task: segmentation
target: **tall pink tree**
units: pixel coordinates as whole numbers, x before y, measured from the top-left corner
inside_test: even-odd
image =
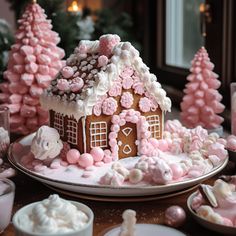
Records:
[[[25,134],[35,131],[40,126],[48,122],[48,113],[40,107],[39,98],[44,89],[48,87],[65,62],[61,60],[64,56],[64,50],[56,46],[60,40],[58,34],[52,30],[52,26],[51,22],[44,13],[44,11],[35,1],[27,6],[22,18],[18,20],[19,27],[15,35],[15,43],[11,48],[7,71],[4,72],[4,77],[6,81],[0,85],[0,89],[3,93],[0,93],[0,102],[8,106],[10,110],[10,123],[11,131],[13,132]]]
[[[195,55],[192,61],[190,70],[191,74],[187,78],[188,82],[184,90],[185,94],[181,103],[181,112],[180,116],[182,121],[187,127],[192,128],[200,125],[205,128],[210,129],[215,129],[219,127],[224,119],[218,114],[222,113],[225,107],[221,102],[223,96],[216,90],[220,87],[221,83],[218,79],[218,75],[213,72],[214,64],[210,60],[206,50],[203,46]]]

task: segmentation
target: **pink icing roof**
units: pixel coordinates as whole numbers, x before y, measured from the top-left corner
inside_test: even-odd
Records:
[[[75,48],[74,52],[67,60],[66,66],[61,71],[57,78],[52,82],[51,86],[41,98],[41,102],[44,107],[48,109],[52,109],[60,113],[64,104],[63,114],[73,115],[79,119],[82,116],[92,114],[92,109],[101,96],[104,96],[114,84],[115,80],[121,73],[125,67],[129,66],[143,79],[143,83],[148,92],[154,97],[156,97],[156,101],[160,106],[163,111],[170,111],[171,103],[170,99],[166,96],[166,92],[162,89],[160,84],[156,80],[156,76],[150,73],[148,67],[144,64],[139,56],[139,52],[128,42],[120,42],[119,36],[115,35],[104,35],[100,37],[99,41],[90,41],[84,40]],[[72,111],[72,106],[76,111]],[[81,84],[74,86],[79,82]],[[126,84],[128,87],[128,80]]]

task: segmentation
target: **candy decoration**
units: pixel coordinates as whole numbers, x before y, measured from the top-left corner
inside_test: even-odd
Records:
[[[203,46],[196,54],[193,59],[191,63],[192,65],[190,69],[191,74],[187,78],[188,82],[184,90],[185,95],[181,104],[181,117],[182,121],[187,127],[192,128],[197,127],[195,126],[200,125],[208,129],[213,129],[218,128],[224,119],[216,114],[222,113],[225,107],[220,101],[222,100],[222,96],[220,94],[217,90],[221,84],[218,79],[217,81],[218,75],[212,71],[214,67],[214,63],[211,63],[206,49]]]
[[[182,225],[185,222],[186,218],[186,214],[183,208],[179,206],[175,205],[166,209],[164,217],[165,224],[170,226],[173,227],[178,227]]]
[[[25,118],[22,123],[22,119],[14,119],[14,125],[10,123],[12,132],[27,134],[36,130],[40,126],[48,122],[48,117],[38,111],[39,97],[42,94],[43,90],[49,86],[54,77],[62,67],[64,63],[61,59],[64,57],[64,50],[56,46],[59,43],[60,39],[57,33],[51,30],[52,26],[50,20],[47,20],[43,10],[36,2],[28,5],[20,20],[18,20],[19,26],[15,36],[16,40],[15,44],[11,47],[11,51],[7,71],[4,72],[4,78],[8,81],[0,87],[2,93],[0,93],[0,103],[4,103],[9,106],[11,115],[17,117],[21,116]],[[63,72],[68,76],[74,73],[70,70]]]
[[[79,151],[76,149],[71,149],[67,152],[66,156],[68,163],[73,164],[77,163],[79,159],[80,155]]]

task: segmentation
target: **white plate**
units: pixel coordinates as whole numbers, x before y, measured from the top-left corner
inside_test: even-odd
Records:
[[[195,213],[191,207],[191,204],[193,199],[197,194],[197,192],[193,192],[188,198],[187,201],[187,205],[190,212],[193,218],[200,224],[204,227],[208,229],[212,230],[219,233],[222,233],[223,235],[228,234],[232,235],[236,235],[236,227],[231,227],[218,224],[210,222],[205,219],[200,217]]]
[[[115,187],[109,186],[95,185],[80,183],[71,180],[71,181],[56,178],[48,177],[28,169],[20,164],[20,159],[27,153],[21,152],[13,152],[13,146],[19,143],[25,147],[30,147],[33,136],[34,138],[34,133],[23,138],[12,144],[9,149],[8,158],[11,164],[12,164],[19,170],[29,176],[45,184],[61,189],[84,194],[103,196],[125,197],[132,196],[147,196],[160,194],[164,194],[174,192],[188,188],[198,184],[209,178],[213,176],[219,172],[227,165],[228,159],[224,160],[222,164],[214,168],[208,173],[194,179],[187,180],[164,185],[150,186],[127,186]]]
[[[158,236],[156,235],[165,236],[186,236],[186,234],[184,234],[176,229],[161,225],[155,224],[136,224],[135,229],[135,236],[145,236],[143,235],[152,236]],[[120,231],[120,226],[117,227],[112,229],[100,236],[118,236]]]

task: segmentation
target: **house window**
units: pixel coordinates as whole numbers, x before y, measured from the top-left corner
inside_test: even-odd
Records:
[[[77,145],[77,132],[78,132],[77,128],[78,126],[76,121],[72,120],[68,120],[67,133],[67,141],[72,144]]]
[[[150,116],[149,116],[145,119],[148,121],[149,125],[149,131],[151,132],[151,136],[152,138],[156,138],[156,139],[161,137],[160,132],[160,122],[159,115],[152,115]]]
[[[54,128],[57,129],[58,133],[59,131],[60,136],[64,136],[64,116],[59,113],[55,113],[54,118]]]
[[[107,123],[105,122],[92,122],[90,125],[90,144],[91,148],[94,147],[107,147]]]

